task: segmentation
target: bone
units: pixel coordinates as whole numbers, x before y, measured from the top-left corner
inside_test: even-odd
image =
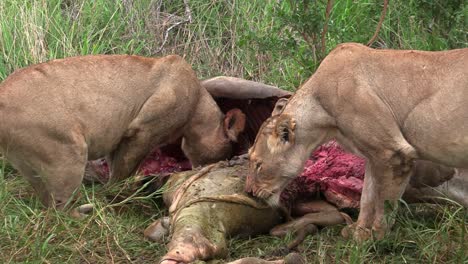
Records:
[[[225,97],[235,99],[267,98],[270,97],[281,97],[290,95],[293,93],[283,90],[282,90],[277,87],[261,83],[238,78],[224,76],[220,76],[205,80],[201,82],[202,86],[206,88],[211,95],[215,97]]]

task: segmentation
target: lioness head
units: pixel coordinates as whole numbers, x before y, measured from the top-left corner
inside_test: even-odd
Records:
[[[290,116],[285,113],[280,115],[275,115],[265,121],[257,135],[254,146],[249,151],[249,172],[246,183],[246,191],[267,201],[270,205],[275,206],[279,204],[280,195],[282,191],[294,177],[298,175],[303,167],[303,162],[301,158],[296,158],[297,153],[296,138],[296,121]]]
[[[272,206],[279,204],[280,195],[283,190],[293,178],[297,177],[302,171],[306,161],[314,149],[329,138],[334,134],[334,121],[324,110],[317,101],[312,98],[307,99],[307,109],[304,109],[303,98],[296,93],[295,97],[289,100],[279,100],[276,105],[271,117],[264,122],[257,135],[254,145],[249,151],[249,157],[250,163],[249,174],[246,181],[246,191],[265,200]],[[297,112],[298,107],[303,110]]]
[[[193,167],[197,167],[227,159],[232,156],[233,142],[237,142],[238,136],[245,129],[246,118],[245,114],[239,109],[232,109],[226,113],[220,124],[216,128],[208,129],[204,128],[202,132],[197,138],[193,138],[190,142],[184,136],[182,143],[182,149],[191,162]]]

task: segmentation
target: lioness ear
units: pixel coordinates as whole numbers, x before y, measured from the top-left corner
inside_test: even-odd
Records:
[[[278,117],[275,128],[270,136],[267,141],[268,146],[271,152],[275,153],[276,152],[281,151],[288,147],[294,143],[296,122],[293,118],[287,115],[283,115]]]
[[[224,121],[224,131],[226,135],[231,141],[236,142],[237,142],[238,136],[240,133],[244,131],[245,127],[246,117],[244,113],[239,109],[235,108],[237,109],[232,109],[227,112]]]
[[[272,116],[274,116],[280,114],[283,110],[289,100],[286,98],[280,98],[276,103],[271,115]]]

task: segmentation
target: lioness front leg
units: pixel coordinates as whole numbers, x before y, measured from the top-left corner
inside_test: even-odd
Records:
[[[356,223],[346,227],[342,231],[342,235],[345,237],[353,236],[355,240],[360,242],[369,239],[373,234],[376,239],[383,239],[387,229],[391,227],[393,223],[393,219],[385,219],[385,201],[389,201],[393,204],[396,205],[398,200],[401,196],[408,183],[412,165],[411,162],[403,162],[398,158],[397,164],[386,164],[384,165],[379,162],[372,161],[368,161],[366,165],[366,171],[361,199],[359,216]],[[393,205],[393,210],[396,210],[396,206]]]
[[[141,131],[131,137],[125,138],[121,141],[116,150],[115,150],[110,154],[108,159],[110,170],[110,176],[109,183],[115,183],[128,178],[137,170],[139,165],[151,149],[152,145],[150,145],[151,140],[151,136],[148,132]]]
[[[411,170],[413,161],[418,155],[416,150],[405,138],[391,108],[374,92],[368,88],[366,83],[357,90],[364,92],[354,94],[354,103],[346,106],[338,120],[340,132],[337,139],[353,150],[366,157],[367,162],[358,220],[355,224],[343,230],[343,236],[351,235],[358,241],[366,240],[371,237],[372,231],[376,233],[376,238],[382,238],[387,228],[384,222],[384,204],[385,200],[395,201],[399,199],[408,181],[408,177]]]
[[[29,142],[28,147],[33,146],[38,154],[33,156],[29,153],[34,153],[26,147],[27,152],[20,151],[12,156],[7,157],[32,186],[43,205],[49,208],[55,208],[62,211],[69,202],[74,193],[78,192],[80,186],[83,178],[87,157],[87,147],[85,142],[76,137],[76,141],[71,144],[60,144],[47,138],[51,144],[46,146],[54,146],[54,148],[40,146],[36,146]],[[90,207],[87,205],[72,210],[70,214],[74,217],[81,217],[83,213],[89,212]],[[29,154],[29,162],[24,162],[22,157]],[[24,149],[19,146],[18,149]]]
[[[114,183],[127,178],[137,171],[138,167],[145,157],[153,148],[161,145],[162,143],[170,141],[171,138],[178,138],[181,129],[177,124],[183,123],[179,119],[184,115],[178,112],[177,102],[173,99],[167,98],[162,94],[155,94],[147,100],[138,114],[135,118],[129,125],[121,141],[115,150],[108,156],[107,160],[110,164],[110,178],[109,183]],[[169,114],[174,115],[168,119]]]

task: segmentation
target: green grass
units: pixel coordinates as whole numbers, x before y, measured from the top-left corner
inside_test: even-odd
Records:
[[[0,230],[0,258],[3,263],[90,263],[129,262],[146,263],[157,259],[164,254],[164,246],[144,240],[142,236],[142,230],[151,223],[151,219],[160,217],[162,211],[154,199],[144,196],[135,195],[130,199],[126,199],[132,194],[128,193],[123,194],[121,190],[128,190],[130,186],[123,184],[110,189],[104,189],[101,185],[83,187],[81,202],[92,202],[97,208],[90,217],[80,220],[73,219],[65,213],[52,210],[45,210],[39,202],[26,182],[15,174],[2,177],[0,196],[1,202],[0,209],[0,219],[2,219]]]
[[[161,56],[174,53],[184,56],[193,66],[200,78],[227,75],[273,84],[285,89],[294,90],[309,77],[325,54],[314,53],[311,47],[319,47],[319,39],[308,43],[303,35],[320,35],[324,20],[325,1],[311,1],[307,8],[295,10],[290,1],[263,0],[255,1],[233,1],[193,0],[189,1],[193,21],[174,27],[168,34],[167,43],[163,41],[167,30],[176,23],[186,18],[184,1],[134,0],[1,0],[0,5],[0,81],[18,68],[52,59],[85,54],[136,54],[148,56]],[[98,207],[93,215],[81,221],[75,220],[60,212],[43,210],[28,184],[6,163],[2,163],[0,183],[0,259],[2,263],[154,263],[165,253],[165,246],[144,240],[142,232],[151,221],[163,214],[165,209],[152,198],[120,192],[129,188],[126,184],[108,190],[99,185],[83,187],[81,203],[91,202]],[[420,205],[400,208],[394,230],[383,241],[371,242],[361,245],[342,239],[339,234],[341,227],[325,228],[317,235],[308,238],[301,248],[311,263],[468,263],[467,226],[467,210],[453,205],[439,206]],[[468,25],[468,5],[462,0],[407,1],[393,0],[390,4],[382,29],[374,46],[405,49],[440,50],[467,47]],[[364,43],[373,35],[382,7],[382,0],[340,0],[335,3],[330,15],[326,51],[330,51],[336,44],[350,41]],[[229,259],[250,256],[268,255],[273,250],[286,244],[288,240],[262,236],[255,239],[231,239]],[[295,1],[300,6],[303,1]]]
[[[26,182],[13,172],[3,176],[0,185],[0,220],[0,259],[5,263],[147,263],[156,262],[166,251],[165,245],[143,240],[143,231],[152,221],[165,213],[165,209],[157,201],[158,194],[148,197],[139,193],[128,199],[131,193],[121,190],[129,190],[131,181],[106,190],[100,185],[87,186],[82,189],[81,203],[93,202],[97,208],[92,215],[82,220],[73,219],[64,213],[51,210],[44,210]],[[359,244],[344,239],[340,235],[341,226],[322,229],[318,235],[308,237],[300,247],[301,252],[307,257],[308,263],[468,263],[467,214],[466,209],[456,205],[411,205],[399,209],[393,230],[384,240]],[[271,256],[273,252],[287,244],[291,237],[281,239],[268,236],[261,236],[255,238],[245,239],[234,238],[230,240],[228,260],[251,256]]]

